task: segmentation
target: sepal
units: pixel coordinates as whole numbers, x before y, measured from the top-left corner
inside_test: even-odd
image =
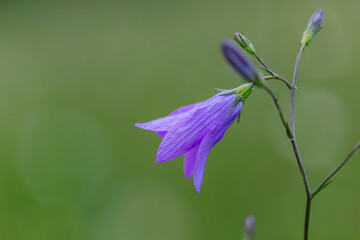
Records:
[[[235,100],[232,105],[230,112],[231,115],[232,110],[240,103],[245,101],[250,95],[252,92],[255,85],[252,83],[246,83],[248,84],[244,84],[234,89],[233,89],[226,93],[219,95],[221,96],[225,96],[235,94],[236,96]],[[217,90],[219,90],[218,88]]]

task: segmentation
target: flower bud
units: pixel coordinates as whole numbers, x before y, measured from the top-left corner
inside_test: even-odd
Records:
[[[245,51],[252,55],[256,52],[254,47],[252,43],[246,38],[246,36],[241,33],[237,33],[239,32],[235,33],[234,39],[236,40]]]
[[[253,63],[247,59],[235,45],[229,40],[225,40],[222,44],[222,51],[225,57],[229,64],[233,69],[235,71],[247,80],[261,86],[264,85],[263,78],[261,73]]]
[[[308,23],[308,25],[306,29],[303,34],[303,36],[301,42],[302,45],[305,46],[309,45],[309,44],[315,35],[319,32],[322,27],[322,25],[324,18],[324,12],[322,9],[318,9],[320,10],[315,11],[311,17]]]
[[[255,236],[256,226],[255,218],[252,216],[248,216],[244,221],[244,240],[253,240]]]

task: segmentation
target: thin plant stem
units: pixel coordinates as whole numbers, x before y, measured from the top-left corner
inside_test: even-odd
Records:
[[[293,149],[298,165],[304,183],[306,194],[306,203],[304,225],[303,239],[308,240],[311,209],[312,200],[315,196],[318,193],[329,184],[332,177],[349,161],[356,151],[360,149],[360,142],[357,143],[352,150],[340,164],[327,176],[312,193],[307,176],[300,154],[295,135],[295,93],[298,74],[300,60],[304,50],[304,46],[302,46],[299,52],[296,60],[294,73],[292,85],[284,78],[271,71],[268,67],[256,54],[254,55],[257,59],[268,71],[273,76],[265,76],[264,79],[267,80],[272,79],[276,79],[281,81],[289,88],[290,92],[290,124],[286,121],[278,100],[270,88],[264,85],[264,89],[268,92],[272,99],[276,107],[283,125],[286,131],[288,137],[292,145]]]
[[[314,191],[312,194],[314,196],[320,191],[324,188],[324,187],[338,171],[348,162],[358,149],[360,149],[360,142],[358,142],[351,151],[341,163],[328,175]]]
[[[294,119],[295,113],[294,111],[295,107],[295,95],[296,85],[299,67],[300,60],[303,52],[304,50],[304,46],[301,47],[296,60],[295,66],[293,79],[292,88],[290,91],[290,123],[291,129],[295,137],[295,117]]]
[[[258,62],[264,66],[266,70],[267,70],[274,76],[267,76],[263,79],[276,79],[282,81],[290,90],[292,87],[292,86],[290,82],[285,78],[273,72],[265,63],[256,53],[254,53],[254,57],[258,60]]]
[[[307,196],[306,206],[305,215],[304,232],[304,240],[308,240],[309,231],[310,215],[311,211],[311,207],[312,197]]]
[[[300,60],[302,55],[305,48],[305,46],[301,46],[301,47],[296,60],[294,72],[293,81],[293,87],[296,87],[296,85],[298,73]]]
[[[307,176],[303,163],[301,159],[300,154],[296,141],[294,134],[292,139],[290,139],[293,149],[298,165],[300,171],[304,184],[307,197],[312,198],[311,194],[311,190]]]
[[[292,89],[292,85],[289,81],[282,77],[278,75],[273,75],[275,76],[265,76],[264,79],[267,80],[274,79],[282,81],[289,89],[290,90]]]
[[[311,198],[311,190],[309,184],[304,166],[302,162],[298,147],[294,135],[289,126],[288,122],[285,120],[284,115],[279,104],[278,100],[272,91],[266,86],[264,86],[264,88],[269,94],[274,102],[277,109],[282,122],[286,131],[288,137],[292,145],[295,156],[299,167],[302,178],[304,183],[307,196]]]
[[[279,104],[279,102],[275,95],[274,94],[271,90],[271,89],[266,86],[264,86],[264,89],[268,92],[272,99],[276,107],[282,122],[286,131],[288,138],[291,139],[293,138],[293,135],[290,129],[288,122],[285,120],[284,115]]]
[[[261,58],[255,53],[254,52],[254,56],[267,70],[271,71],[269,67],[264,63],[266,62],[263,62]]]
[[[308,240],[309,230],[310,215],[311,207],[312,194],[307,177],[299,152],[297,145],[295,134],[295,93],[298,74],[300,60],[304,50],[305,46],[303,45],[302,45],[298,54],[296,60],[293,78],[292,88],[290,91],[290,128],[293,134],[292,144],[294,149],[295,155],[299,154],[298,155],[297,157],[298,165],[302,175],[306,191],[307,200],[306,204],[304,224],[304,240]]]

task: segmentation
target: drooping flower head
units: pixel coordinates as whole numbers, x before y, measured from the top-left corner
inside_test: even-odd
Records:
[[[302,45],[305,46],[309,45],[309,44],[315,35],[321,30],[323,21],[324,19],[324,12],[322,9],[318,9],[318,10],[314,12],[309,21],[306,29],[303,34],[303,36],[301,42]]]
[[[161,162],[169,161],[182,155],[185,155],[184,164],[184,173],[187,178],[193,177],[193,182],[196,190],[199,194],[202,183],[207,157],[212,147],[222,139],[227,129],[234,121],[240,113],[245,99],[249,95],[253,88],[254,84],[246,84],[233,90],[226,90],[219,93],[207,100],[190,105],[184,106],[177,109],[165,117],[145,123],[138,123],[134,126],[144,129],[154,131],[163,139],[158,149],[157,154],[156,163]]]

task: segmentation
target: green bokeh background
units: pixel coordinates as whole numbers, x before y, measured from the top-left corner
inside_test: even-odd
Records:
[[[290,79],[302,32],[312,12],[321,7],[325,10],[325,27],[306,50],[302,59],[296,99],[296,122],[298,142],[313,189],[347,153],[360,137],[359,78],[360,1],[315,0],[299,1],[288,0],[160,1],[1,1],[0,9],[0,240],[94,239],[98,240],[167,239],[241,239],[243,218],[252,213],[257,219],[257,239],[301,239],[305,201],[304,188],[295,160],[274,106],[265,92],[258,88],[244,106],[240,124],[234,124],[209,155],[201,195],[196,194],[191,181],[183,178],[182,157],[173,161],[155,165],[156,151],[160,141],[153,133],[135,128],[133,123],[148,121],[165,115],[177,107],[206,99],[215,94],[214,88],[233,88],[244,82],[228,68],[219,50],[219,43],[237,31],[246,33],[267,63],[277,72]],[[360,153],[334,179],[336,180],[313,202],[310,233],[311,239],[360,239]],[[271,82],[270,86],[276,92],[288,116],[288,91],[281,83]]]

